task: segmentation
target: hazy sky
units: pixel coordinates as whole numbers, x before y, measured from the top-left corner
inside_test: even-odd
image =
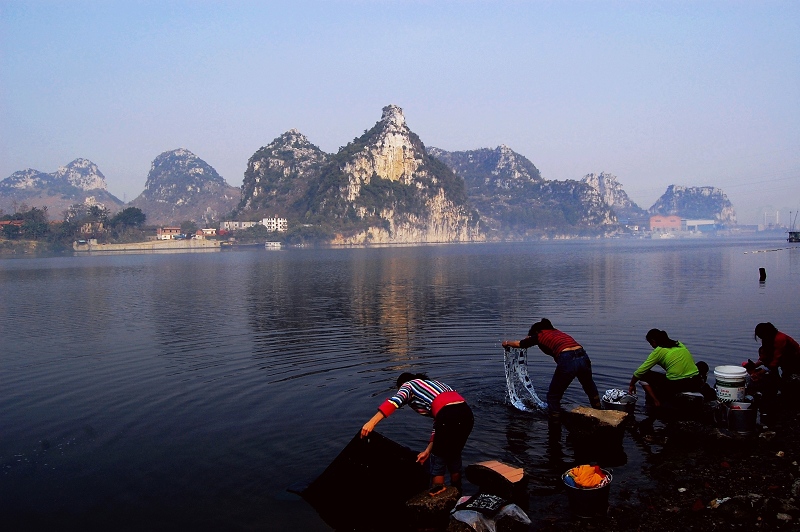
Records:
[[[670,184],[721,187],[732,201],[742,223],[764,222],[760,209],[780,210],[783,224],[800,206],[800,2],[794,1],[460,1],[325,1],[254,2],[168,1],[45,2],[0,0],[0,180],[27,167],[50,173],[80,156],[94,161],[106,177],[109,191],[127,202],[142,192],[152,160],[164,151],[185,147],[213,166],[232,185],[240,187],[249,156],[287,130],[296,127],[324,151],[334,152],[375,124],[387,103],[402,106],[409,126],[427,145],[453,151],[506,145],[530,159],[548,180],[565,180],[603,171],[616,175],[631,199],[648,209]]]

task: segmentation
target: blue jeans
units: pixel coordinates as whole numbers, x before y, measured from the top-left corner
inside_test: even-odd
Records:
[[[556,359],[557,366],[551,381],[547,394],[548,409],[551,414],[558,415],[561,410],[561,400],[570,383],[577,377],[593,408],[601,408],[598,391],[592,376],[591,361],[583,348],[572,351],[566,351],[559,354]]]

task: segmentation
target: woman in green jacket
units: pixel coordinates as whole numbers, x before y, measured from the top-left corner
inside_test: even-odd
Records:
[[[646,334],[646,339],[651,346],[653,350],[643,364],[634,372],[629,385],[629,393],[634,394],[636,382],[640,382],[647,395],[646,400],[659,408],[663,402],[668,401],[676,395],[685,392],[700,392],[703,383],[697,367],[689,350],[680,342],[671,339],[664,330],[652,329]],[[666,373],[656,372],[651,369],[657,365],[664,369]]]

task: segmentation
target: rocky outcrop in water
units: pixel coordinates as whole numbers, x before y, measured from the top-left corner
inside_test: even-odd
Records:
[[[227,214],[237,205],[241,197],[240,190],[227,184],[214,168],[188,150],[182,148],[162,153],[154,159],[145,184],[145,190],[127,205],[139,208],[146,214],[148,223],[160,225],[165,224],[178,224],[183,221],[193,221],[201,225],[209,224]]]
[[[0,209],[6,212],[13,212],[24,204],[30,207],[47,208],[51,219],[58,219],[64,211],[74,204],[98,205],[107,208],[112,213],[119,210],[124,203],[108,192],[105,177],[94,162],[79,157],[67,165],[59,167],[54,173],[46,173],[33,169],[19,170],[0,182]]]

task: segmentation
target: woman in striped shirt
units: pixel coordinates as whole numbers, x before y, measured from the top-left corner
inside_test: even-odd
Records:
[[[600,409],[601,405],[597,388],[592,375],[591,362],[583,347],[570,336],[554,328],[549,319],[543,318],[540,322],[534,323],[531,327],[526,338],[519,341],[504,341],[502,344],[505,349],[538,346],[540,350],[554,358],[557,365],[547,393],[548,410],[552,421],[558,421],[561,410],[560,402],[566,390],[572,381],[577,377],[590,401],[593,408]]]
[[[379,406],[378,411],[361,429],[361,438],[368,436],[379,422],[406,404],[420,414],[434,419],[433,428],[428,446],[417,457],[417,463],[424,463],[430,456],[430,467],[432,479],[430,492],[432,496],[444,491],[445,473],[449,470],[451,485],[461,490],[462,450],[473,427],[474,421],[472,411],[462,396],[447,384],[429,378],[424,374],[403,373],[397,380],[398,391]]]

